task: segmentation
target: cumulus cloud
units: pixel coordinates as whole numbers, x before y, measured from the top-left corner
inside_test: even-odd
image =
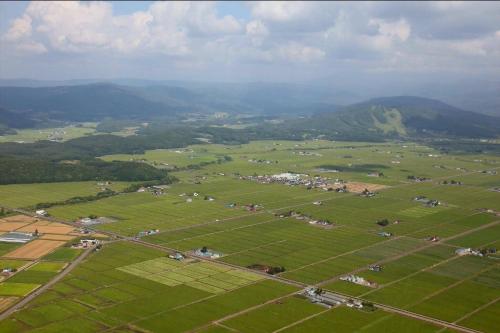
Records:
[[[163,68],[177,66],[186,70],[231,65],[274,66],[276,76],[280,75],[278,65],[296,64],[294,68],[304,67],[304,72],[318,64],[326,69],[350,66],[372,70],[397,70],[403,68],[416,68],[423,70],[471,68],[472,63],[482,68],[490,67],[500,72],[500,2],[362,2],[258,1],[245,3],[244,9],[248,11],[249,17],[245,19],[229,15],[220,15],[216,2],[182,2],[170,1],[154,2],[145,9],[125,15],[118,15],[112,9],[120,4],[108,2],[38,2],[30,2],[23,14],[11,19],[9,26],[1,34],[2,49],[9,49],[8,55],[14,57],[14,50],[27,54],[55,54],[60,59],[73,59],[72,56],[108,59],[110,63],[118,59],[133,66],[142,61],[161,63]],[[0,57],[7,57],[6,51]]]
[[[227,15],[219,18],[216,14],[214,2],[160,2],[154,3],[145,11],[139,11],[129,15],[118,16],[113,14],[111,2],[45,2],[39,1],[30,3],[22,17],[14,20],[4,38],[7,41],[13,42],[22,38],[33,38],[29,41],[35,44],[35,39],[40,39],[46,41],[48,46],[57,51],[66,52],[82,52],[100,50],[109,50],[127,53],[134,51],[149,51],[172,55],[182,55],[190,52],[189,37],[239,33],[242,29],[241,25],[233,16]]]
[[[250,37],[251,41],[254,46],[260,46],[262,43],[263,39],[264,39],[269,35],[269,31],[265,24],[262,21],[258,20],[253,20],[246,24],[246,34]]]
[[[301,43],[292,42],[279,48],[279,52],[282,57],[292,62],[300,62],[307,63],[316,61],[320,60],[324,58],[326,54],[325,52],[318,48],[308,46],[300,44]]]

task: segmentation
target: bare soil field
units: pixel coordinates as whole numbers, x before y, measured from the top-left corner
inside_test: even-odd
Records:
[[[65,244],[65,241],[45,240],[34,240],[10,252],[3,256],[6,258],[31,259],[37,259],[49,253],[56,248]]]
[[[40,220],[31,216],[23,215],[14,215],[16,216],[11,216],[0,219],[1,221],[12,222],[21,222],[30,223],[37,222]]]
[[[41,236],[40,239],[51,240],[68,241],[77,237],[73,235],[72,235],[50,234],[45,234]]]
[[[29,223],[21,222],[8,222],[0,221],[0,231],[5,232],[3,231],[7,232],[14,231],[27,225]]]
[[[74,229],[73,227],[58,223],[51,223],[48,225],[39,225],[35,223],[36,224],[31,224],[19,229],[18,231],[23,232],[35,232],[37,229],[39,233],[46,234],[44,233],[51,234],[56,234],[65,235],[73,231]]]
[[[0,297],[0,312],[1,312],[10,307],[10,305],[14,303],[18,298],[16,297]]]

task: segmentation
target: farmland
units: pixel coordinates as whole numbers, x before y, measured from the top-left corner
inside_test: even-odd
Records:
[[[179,150],[157,150],[138,155],[103,156],[107,160],[139,160],[161,168],[174,165],[180,169],[171,173],[180,180],[157,195],[149,191],[125,193],[91,202],[56,206],[46,209],[51,216],[69,224],[28,224],[22,221],[4,221],[0,226],[31,232],[36,228],[45,235],[21,247],[8,245],[1,249],[4,260],[21,267],[25,262],[38,261],[0,284],[0,305],[19,299],[47,283],[82,253],[64,246],[73,227],[68,225],[86,216],[106,217],[110,222],[92,225],[92,229],[116,237],[99,251],[93,252],[59,281],[39,296],[0,322],[0,332],[58,331],[92,332],[96,331],[207,332],[331,332],[333,326],[338,331],[438,332],[447,327],[451,330],[494,332],[498,323],[500,263],[498,254],[457,256],[455,250],[463,248],[487,250],[500,247],[500,193],[491,190],[500,185],[500,158],[494,156],[442,154],[426,146],[410,143],[373,143],[318,141],[258,141],[243,145],[198,145]],[[0,187],[0,205],[13,208],[26,207],[40,202],[96,193],[96,182],[11,185]],[[306,286],[315,286],[347,298],[354,297],[375,305],[374,311],[339,306],[327,307],[312,303],[301,294]],[[316,177],[325,183],[325,187],[258,181],[253,175],[266,176],[288,172]],[[194,250],[204,247],[217,252],[221,257],[210,259],[192,255]],[[371,282],[370,287],[339,279],[350,273]],[[198,168],[181,169],[189,164],[216,161],[219,156],[230,156],[224,163],[208,163]],[[347,193],[324,189],[341,180],[347,182]],[[251,268],[260,267],[282,267],[284,271],[271,275]],[[177,261],[166,256],[174,252],[183,253],[188,259]],[[329,220],[328,229],[314,224],[309,220]],[[440,201],[437,206],[427,204],[416,197]],[[364,188],[375,193],[371,196],[360,195]],[[460,185],[450,185],[450,180],[461,181]],[[369,268],[375,265],[381,266],[380,272]],[[420,182],[409,176],[426,178]]]

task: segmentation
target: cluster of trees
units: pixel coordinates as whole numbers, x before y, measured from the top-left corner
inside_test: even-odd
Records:
[[[42,183],[51,182],[85,181],[92,180],[123,181],[147,181],[151,180],[166,181],[170,181],[168,174],[165,170],[157,169],[147,164],[139,163],[117,161],[109,162],[94,159],[88,160],[54,161],[45,159],[15,158],[8,158],[0,158],[0,184]]]
[[[41,203],[35,204],[35,209],[42,209],[49,208],[54,206],[58,206],[71,204],[75,204],[89,202],[94,201],[113,196],[120,193],[113,191],[109,189],[105,189],[107,190],[100,192],[95,195],[85,196],[81,196],[73,197],[63,201]]]
[[[388,219],[384,218],[385,219],[378,220],[376,223],[380,226],[387,226],[389,223]]]

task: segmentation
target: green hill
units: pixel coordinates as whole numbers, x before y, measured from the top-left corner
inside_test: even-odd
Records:
[[[436,100],[410,96],[400,96],[398,97],[386,97],[374,99],[342,108],[340,111],[317,114],[305,121],[295,122],[294,126],[307,130],[328,133],[335,137],[349,136],[372,137],[412,137],[426,135],[427,137],[438,136],[474,138],[491,138],[500,136],[500,118],[462,110]]]

